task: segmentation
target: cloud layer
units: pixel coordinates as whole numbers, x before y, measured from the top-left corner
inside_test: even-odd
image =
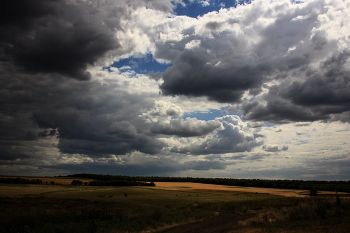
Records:
[[[277,1],[267,4],[262,1],[255,1],[251,4],[240,6],[234,9],[223,10],[205,15],[181,31],[182,39],[175,41],[160,41],[157,47],[156,54],[161,58],[172,60],[174,65],[166,70],[162,75],[164,81],[160,86],[163,94],[170,95],[205,96],[215,101],[242,105],[243,117],[248,120],[255,120],[277,122],[328,120],[333,118],[333,114],[340,114],[349,112],[349,97],[346,91],[349,87],[349,25],[343,23],[348,19],[349,3],[338,1],[309,1],[299,4],[294,4],[288,1]],[[261,96],[253,101],[249,97]]]
[[[83,172],[137,175],[155,175],[249,177],[259,173],[272,177],[288,178],[288,173],[297,178],[312,176],[312,170],[316,177],[348,177],[344,175],[349,163],[349,144],[343,139],[349,137],[350,109],[350,24],[350,3],[346,1],[314,0],[296,3],[285,0],[269,2],[258,0],[232,8],[211,12],[195,18],[175,14],[177,7],[204,7],[212,2],[195,1],[186,6],[186,1],[156,0],[95,1],[91,0],[57,0],[42,1],[21,0],[17,1],[1,1],[0,7],[0,169],[9,174],[63,174]],[[166,63],[168,68],[157,73],[142,74],[132,69],[136,64],[119,69],[112,65],[131,57],[153,59],[151,63]],[[321,173],[327,163],[337,172]],[[304,163],[303,175],[295,172]]]

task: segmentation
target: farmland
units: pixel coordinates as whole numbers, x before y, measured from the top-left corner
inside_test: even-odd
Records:
[[[66,179],[57,178],[55,182],[63,185],[7,184],[0,184],[0,198],[1,202],[0,217],[0,232],[167,232],[282,232],[324,232],[348,232],[350,228],[348,221],[350,214],[350,203],[348,198],[342,197],[337,199],[334,192],[320,192],[321,196],[328,195],[328,197],[321,197],[309,198],[305,190],[290,190],[229,186],[184,182],[155,182],[156,187],[75,186],[69,185],[73,179]],[[53,178],[49,177],[47,181],[51,182]]]

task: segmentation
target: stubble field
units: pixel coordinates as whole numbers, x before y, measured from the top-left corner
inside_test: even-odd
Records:
[[[19,185],[0,184],[0,232],[129,232],[263,232],[336,232],[349,232],[350,205],[348,198],[324,197],[311,198],[304,194],[308,191],[224,186],[193,183],[157,182],[155,187],[123,187],[56,185]]]

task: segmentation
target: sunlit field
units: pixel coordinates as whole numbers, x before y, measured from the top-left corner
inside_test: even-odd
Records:
[[[309,190],[289,189],[264,188],[254,187],[229,186],[221,185],[207,184],[187,182],[155,182],[156,186],[152,188],[154,189],[177,190],[181,190],[189,192],[209,193],[226,194],[228,195],[233,194],[241,193],[249,194],[253,193],[258,194],[269,194],[288,197],[299,197],[309,195]],[[318,191],[318,195],[335,195],[336,192],[325,191]],[[340,196],[341,195],[347,195],[347,193],[337,192]]]
[[[172,227],[183,224],[190,223],[195,224],[203,220],[210,222],[222,217],[231,223],[221,232],[275,232],[282,227],[287,232],[311,232],[318,225],[318,232],[330,232],[329,223],[339,228],[337,232],[346,232],[350,227],[348,222],[350,205],[348,198],[340,198],[338,204],[336,197],[326,198],[317,197],[311,198],[303,194],[301,190],[281,190],[238,187],[192,183],[178,183],[156,182],[156,187],[128,187],[94,186],[11,184],[0,184],[0,198],[1,202],[0,215],[0,232],[161,232],[185,232],[186,227],[177,231],[171,231]],[[292,197],[291,193],[297,192],[297,197]],[[195,232],[202,232],[198,228]],[[321,225],[316,224],[321,221]]]

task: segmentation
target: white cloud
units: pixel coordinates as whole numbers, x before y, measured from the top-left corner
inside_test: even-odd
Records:
[[[262,140],[259,138],[255,138],[252,131],[246,125],[238,116],[230,115],[226,115],[226,116],[219,118],[214,119],[222,124],[222,126],[211,133],[202,138],[197,138],[189,140],[188,139],[188,143],[184,143],[180,146],[174,146],[172,149],[173,152],[185,154],[187,153],[196,155],[215,154],[223,154],[235,152],[241,152],[252,151],[256,147],[262,144]]]

